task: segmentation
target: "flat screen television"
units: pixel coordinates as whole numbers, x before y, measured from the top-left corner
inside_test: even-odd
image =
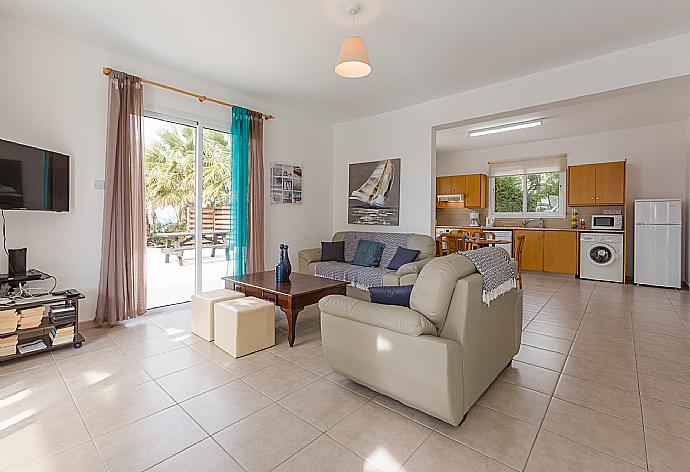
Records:
[[[69,210],[69,156],[51,151],[45,150],[0,139],[0,208],[15,210],[37,210],[63,212]]]

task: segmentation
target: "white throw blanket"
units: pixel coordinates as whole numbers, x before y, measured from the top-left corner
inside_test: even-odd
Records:
[[[472,261],[482,278],[482,301],[489,306],[490,302],[507,292],[516,287],[516,276],[514,266],[507,251],[501,248],[491,247],[486,247],[470,251],[458,252]]]

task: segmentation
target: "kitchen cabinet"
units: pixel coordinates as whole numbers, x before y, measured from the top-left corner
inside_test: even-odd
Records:
[[[625,171],[626,161],[614,162],[568,166],[568,205],[573,207],[582,206],[611,205],[625,205]]]
[[[437,195],[448,195],[452,194],[452,176],[443,176],[441,177],[437,177],[437,181],[436,192]]]
[[[574,231],[557,231],[550,230],[546,231],[534,230],[513,230],[513,247],[517,247],[516,240],[519,235],[524,234],[525,238],[522,257],[522,269],[526,270],[568,274],[573,275],[577,274],[578,264],[578,233]]]
[[[487,200],[487,175],[482,174],[465,175],[465,208],[486,208]]]
[[[558,273],[576,275],[578,270],[578,233],[565,231],[543,231],[543,268],[544,272]]]
[[[451,185],[453,194],[466,194],[466,176],[464,175],[451,176]]]
[[[543,271],[543,231],[533,230],[513,230],[513,248],[517,248],[517,238],[524,233],[525,238],[522,255],[522,270]]]

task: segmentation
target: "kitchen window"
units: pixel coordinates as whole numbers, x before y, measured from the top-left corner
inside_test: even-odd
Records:
[[[490,171],[490,191],[489,212],[490,216],[501,218],[565,218],[565,193],[566,159],[565,155],[540,158],[515,160],[489,163]]]

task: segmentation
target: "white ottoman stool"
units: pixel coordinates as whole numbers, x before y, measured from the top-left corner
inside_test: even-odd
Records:
[[[232,290],[222,289],[211,291],[191,295],[191,329],[193,333],[208,341],[213,341],[214,337],[214,305],[219,302],[244,297],[243,293]]]
[[[245,297],[245,298],[230,300],[215,304],[215,344],[235,358],[243,356],[275,345],[275,325],[274,304],[254,297]]]

